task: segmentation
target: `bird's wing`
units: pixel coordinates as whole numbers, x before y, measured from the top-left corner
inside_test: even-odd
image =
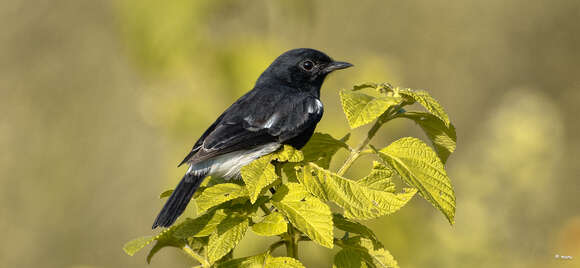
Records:
[[[227,109],[198,140],[192,150],[185,158],[180,165],[187,162],[194,163],[202,161],[231,152],[251,149],[272,142],[283,142],[297,136],[304,131],[313,127],[319,122],[322,116],[322,105],[319,100],[310,95],[294,93],[290,94],[277,91],[251,91]]]

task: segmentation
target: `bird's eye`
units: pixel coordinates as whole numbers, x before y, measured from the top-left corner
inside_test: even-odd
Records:
[[[312,61],[308,60],[307,60],[302,63],[302,68],[307,71],[313,70],[311,69],[314,67],[314,63]]]

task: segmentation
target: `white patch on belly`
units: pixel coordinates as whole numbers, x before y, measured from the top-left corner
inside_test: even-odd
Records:
[[[229,179],[233,177],[238,177],[240,174],[240,169],[254,160],[260,157],[276,151],[280,147],[280,143],[269,143],[251,150],[231,152],[197,164],[191,165],[187,172],[194,174],[205,171],[209,168],[209,174],[207,175],[217,176]]]

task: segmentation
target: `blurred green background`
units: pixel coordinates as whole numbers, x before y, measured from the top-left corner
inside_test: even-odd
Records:
[[[175,167],[202,132],[234,100],[251,88],[257,77],[278,54],[295,47],[312,47],[326,52],[336,59],[352,62],[357,67],[331,75],[322,90],[325,115],[317,130],[339,137],[349,131],[338,101],[338,90],[364,81],[388,82],[407,87],[428,89],[446,108],[458,131],[458,148],[448,161],[448,172],[455,187],[457,202],[456,224],[452,228],[441,214],[419,197],[394,215],[369,222],[402,267],[580,267],[580,164],[580,126],[578,122],[580,94],[580,2],[576,0],[402,1],[204,1],[182,0],[171,1],[135,0],[105,1],[14,1],[0,1],[0,15],[3,25],[0,35],[0,222],[3,244],[0,254],[1,267],[146,267],[144,251],[130,258],[120,249],[127,240],[152,233],[149,227],[164,201],[157,198],[159,193],[175,185],[185,169]],[[373,143],[379,147],[406,135],[421,135],[418,127],[407,121],[395,121],[384,128]],[[332,252],[306,242],[300,251],[307,267],[329,267]],[[150,267],[188,267],[194,263],[177,250],[165,249],[154,259]],[[235,253],[236,257],[260,252],[269,240],[249,235]],[[353,178],[363,175],[369,167],[362,164],[348,175]],[[355,131],[352,143],[358,143],[365,129]],[[574,256],[574,260],[557,260],[555,254]]]

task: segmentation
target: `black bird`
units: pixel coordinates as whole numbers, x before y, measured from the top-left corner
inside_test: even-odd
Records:
[[[320,100],[320,90],[325,77],[334,70],[347,68],[354,65],[346,62],[333,61],[328,55],[313,49],[301,48],[288,51],[279,56],[259,77],[253,89],[240,98],[233,104],[205,131],[179,166],[186,163],[190,166],[155,220],[152,229],[159,226],[168,227],[182,214],[193,195],[207,175],[229,178],[239,176],[240,168],[261,156],[275,151],[283,144],[290,145],[298,149],[302,148],[312,136],[316,126],[323,114],[323,106]]]

